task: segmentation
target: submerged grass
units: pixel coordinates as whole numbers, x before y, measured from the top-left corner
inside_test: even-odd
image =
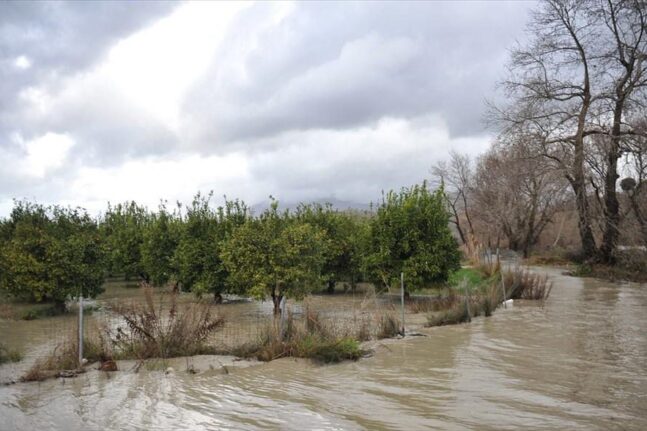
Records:
[[[546,300],[550,295],[552,288],[552,284],[545,275],[534,274],[522,268],[518,267],[511,270],[503,271],[501,276],[505,285],[507,299]]]
[[[20,351],[7,348],[6,346],[0,343],[0,364],[11,362],[19,362],[24,357]]]
[[[345,360],[357,360],[363,355],[358,338],[365,335],[366,330],[363,321],[356,334],[350,334],[347,329],[341,330],[328,322],[324,323],[317,312],[307,307],[303,321],[297,323],[290,312],[282,321],[278,318],[268,325],[257,342],[253,343],[247,343],[233,350],[232,353],[242,357],[252,357],[262,361],[269,361],[283,357],[290,357],[309,358],[318,362],[327,363],[333,363]]]
[[[379,339],[392,338],[400,334],[401,334],[400,321],[394,313],[388,312],[378,316],[378,325],[377,338]]]
[[[41,381],[53,377],[60,376],[62,372],[75,371],[79,371],[78,354],[78,345],[73,342],[66,342],[57,346],[49,356],[38,359],[22,378],[21,381]]]

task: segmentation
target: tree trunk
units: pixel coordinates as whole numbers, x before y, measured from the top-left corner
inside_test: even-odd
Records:
[[[572,179],[571,183],[576,196],[576,206],[578,213],[578,225],[582,246],[582,251],[583,257],[587,260],[595,258],[596,252],[596,245],[592,230],[586,189],[584,164],[585,160],[584,153],[584,138],[585,124],[591,102],[591,91],[588,62],[586,54],[582,45],[579,40],[575,31],[569,25],[568,30],[572,37],[577,47],[583,66],[584,75],[583,83],[582,104],[578,117],[577,130],[574,142],[574,157],[572,169]]]
[[[620,147],[622,117],[626,95],[624,89],[626,83],[633,71],[633,62],[625,63],[626,69],[626,73],[616,85],[616,96],[610,146],[607,153],[607,163],[604,187],[605,192],[604,211],[605,220],[603,237],[600,252],[600,258],[604,263],[613,264],[614,260],[613,254],[616,248],[619,234],[619,206],[616,189],[616,183],[619,176],[617,172],[617,168],[618,160],[621,154]]]
[[[636,199],[635,192],[630,196],[630,201],[634,214],[639,225],[641,230],[642,237],[642,241],[645,246],[647,246],[647,221],[643,215],[641,210],[639,204]]]
[[[223,302],[223,298],[220,292],[216,291],[214,293],[214,301],[216,304],[220,304]]]
[[[619,234],[618,226],[619,224],[619,206],[616,189],[616,184],[618,177],[617,170],[618,150],[611,148],[608,154],[607,161],[607,171],[605,177],[605,194],[604,205],[605,203],[604,214],[605,219],[604,226],[604,230],[600,252],[600,260],[605,263],[609,264],[613,264],[614,258],[613,254],[616,248]],[[617,146],[612,143],[612,147]]]
[[[327,284],[327,293],[331,295],[335,293],[335,288],[336,282],[333,280],[329,280]]]
[[[55,311],[55,314],[61,314],[65,313],[66,309],[66,304],[64,300],[63,301],[55,300],[53,304],[53,307]]]
[[[585,260],[589,260],[595,257],[596,253],[596,246],[590,222],[590,217],[587,197],[584,185],[583,178],[582,181],[572,181],[572,187],[576,196],[576,205],[578,216],[578,228],[580,236],[582,248],[582,254]]]
[[[271,296],[272,297],[273,305],[273,312],[274,316],[280,316],[281,314],[281,302],[283,298],[283,295],[273,293]]]

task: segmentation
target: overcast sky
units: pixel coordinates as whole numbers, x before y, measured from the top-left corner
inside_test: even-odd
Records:
[[[476,154],[486,149],[491,139],[482,123],[484,101],[494,96],[496,82],[503,76],[509,48],[524,37],[524,26],[532,3],[517,2],[313,3],[143,3],[121,2],[20,3],[1,2],[0,11],[0,217],[9,213],[14,198],[87,207],[95,215],[110,202],[133,200],[155,207],[160,199],[188,201],[198,190],[245,199],[250,205],[266,200],[270,193],[285,202],[331,198],[362,203],[378,199],[381,190],[413,184],[428,176],[431,164],[446,157],[450,149]]]

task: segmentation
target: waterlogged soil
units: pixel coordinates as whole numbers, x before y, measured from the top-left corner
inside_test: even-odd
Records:
[[[516,301],[512,308],[497,310],[491,318],[477,318],[469,324],[417,330],[425,335],[375,343],[373,356],[352,362],[323,366],[304,360],[286,358],[266,363],[211,358],[177,358],[173,363],[163,363],[115,373],[92,371],[72,379],[59,379],[0,387],[0,430],[29,429],[99,430],[108,429],[403,429],[473,429],[477,430],[524,429],[643,430],[647,428],[647,285],[608,282],[564,276],[558,269],[539,268],[555,282],[552,294],[544,306]],[[241,307],[258,307],[263,314],[267,305],[240,304]],[[193,364],[195,373],[184,371]],[[0,327],[4,339],[7,326]]]

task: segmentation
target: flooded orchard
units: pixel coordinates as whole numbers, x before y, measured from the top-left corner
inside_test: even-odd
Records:
[[[511,309],[500,309],[490,318],[475,318],[472,323],[419,330],[426,336],[377,342],[373,356],[358,361],[322,366],[303,359],[285,358],[267,363],[243,362],[226,367],[206,367],[195,374],[142,369],[138,372],[104,373],[93,371],[72,379],[57,379],[36,383],[21,383],[0,387],[0,420],[2,429],[181,429],[450,429],[647,429],[647,290],[644,285],[575,278],[564,275],[557,269],[536,269],[549,275],[554,282],[553,293],[543,307],[519,300]],[[38,325],[51,325],[54,318],[31,322],[11,322],[16,325],[32,325],[33,333],[25,343],[42,343]],[[12,337],[6,320],[2,325],[3,338]]]

